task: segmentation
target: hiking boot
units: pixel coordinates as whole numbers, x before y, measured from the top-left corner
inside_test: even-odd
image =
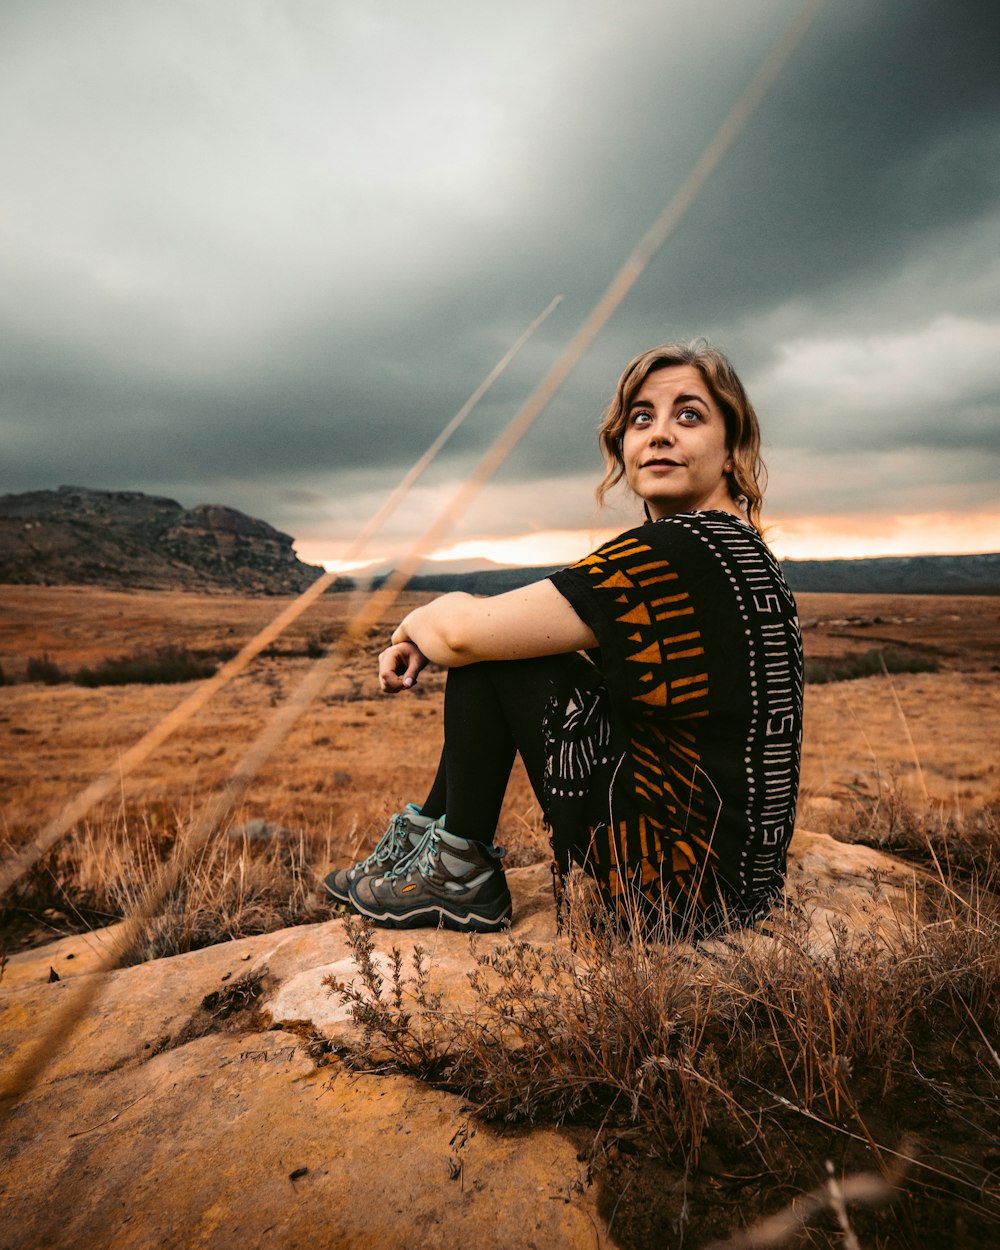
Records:
[[[403,811],[393,815],[385,832],[373,851],[368,857],[349,868],[336,870],[327,875],[323,886],[334,901],[346,904],[350,902],[349,888],[352,883],[370,876],[381,876],[414,854],[421,844],[429,827],[433,824],[433,819],[422,815],[415,805],[408,803]]]
[[[429,827],[419,848],[414,855],[383,876],[368,875],[353,881],[349,889],[350,901],[355,910],[378,925],[399,928],[442,925],[451,929],[482,932],[496,931],[509,923],[513,906],[505,875],[499,863],[505,851],[450,834],[439,822]]]

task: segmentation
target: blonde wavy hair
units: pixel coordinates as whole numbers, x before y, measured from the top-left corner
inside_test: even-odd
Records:
[[[757,415],[739,378],[726,355],[703,340],[696,340],[690,343],[669,343],[652,348],[638,356],[626,367],[618,383],[615,395],[604,416],[598,434],[607,468],[596,492],[598,502],[602,503],[607,493],[625,474],[622,444],[631,404],[648,376],[659,369],[681,365],[693,366],[699,370],[713,398],[724,415],[729,452],[733,462],[733,469],[728,479],[730,495],[744,513],[749,524],[761,533],[761,512],[766,481],[766,470],[760,452],[760,430]]]

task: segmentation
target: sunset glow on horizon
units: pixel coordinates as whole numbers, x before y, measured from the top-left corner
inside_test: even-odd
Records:
[[[999,511],[963,514],[928,513],[881,517],[868,515],[825,517],[765,518],[765,537],[780,559],[853,559],[895,556],[980,554],[1000,551],[1000,515]]]
[[[1000,551],[1000,510],[968,514],[930,513],[878,518],[866,514],[831,517],[813,516],[765,519],[765,537],[780,559],[807,560],[854,559],[893,556],[980,554]],[[622,526],[583,530],[550,530],[503,537],[484,536],[465,539],[441,548],[427,557],[428,564],[484,560],[503,565],[538,566],[569,564],[621,532]],[[367,560],[343,562],[320,553],[330,549],[319,542],[297,545],[300,559],[321,564],[330,572],[347,573],[376,564],[390,565],[399,555],[372,556]]]

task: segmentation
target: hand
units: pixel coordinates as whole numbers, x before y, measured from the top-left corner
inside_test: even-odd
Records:
[[[394,694],[413,686],[421,670],[427,665],[428,661],[416,644],[410,641],[404,641],[390,646],[380,653],[378,662],[379,684],[382,692]]]

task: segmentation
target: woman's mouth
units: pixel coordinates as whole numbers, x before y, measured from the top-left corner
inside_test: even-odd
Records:
[[[667,458],[657,458],[645,461],[639,466],[642,468],[668,468],[683,467],[681,462]]]

